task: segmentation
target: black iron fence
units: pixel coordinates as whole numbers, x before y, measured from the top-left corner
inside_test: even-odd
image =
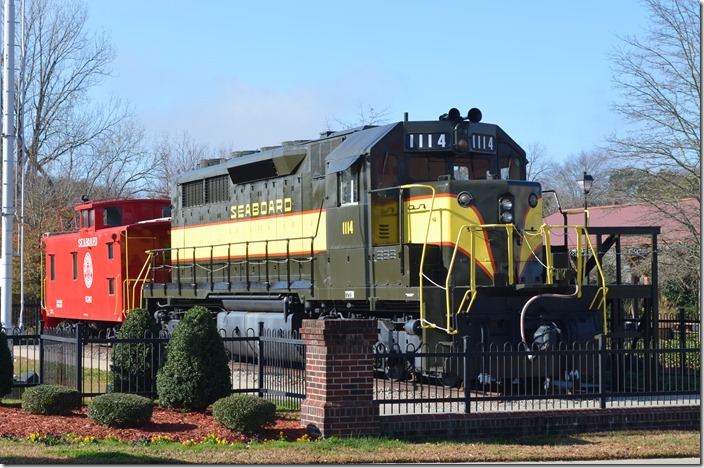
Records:
[[[699,333],[688,335],[684,341],[664,340],[646,345],[641,341],[627,344],[600,336],[594,342],[569,344],[561,343],[554,348],[544,349],[522,345],[482,346],[464,340],[461,349],[451,352],[438,352],[425,349],[413,350],[375,348],[375,366],[378,374],[375,383],[375,401],[380,405],[380,414],[535,410],[579,408],[600,409],[617,406],[687,404],[700,404],[701,352]]]
[[[553,348],[539,349],[522,345],[484,346],[464,340],[458,350],[389,349],[379,346],[374,350],[375,371],[374,398],[382,414],[588,408],[643,405],[696,404],[700,403],[701,353],[699,321],[662,317],[657,341],[646,345],[643,341],[602,336],[590,343],[561,344]],[[23,388],[41,383],[57,383],[78,389],[85,397],[116,390],[156,397],[156,374],[163,363],[169,340],[167,335],[129,339],[110,337],[90,337],[80,329],[43,329],[37,332],[20,334],[18,329],[9,337],[14,356],[15,398]],[[305,396],[305,347],[300,337],[278,330],[249,330],[222,338],[229,360],[233,393],[251,393],[273,400],[278,406],[297,410]],[[128,369],[116,380],[116,362],[123,371],[134,363],[136,355],[137,369]]]
[[[137,338],[118,338],[114,336],[90,336],[82,325],[66,329],[44,329],[40,323],[40,332],[21,335],[17,329],[8,337],[13,351],[15,383],[12,396],[19,397],[23,388],[39,384],[61,384],[78,390],[84,396],[93,396],[113,391],[141,394],[156,399],[156,374],[165,361],[170,337],[165,333]],[[228,356],[233,393],[253,393],[273,401],[279,408],[298,409],[305,396],[305,353],[303,341],[297,336],[279,331],[261,330],[257,333],[250,329],[241,334],[231,336],[221,333]]]

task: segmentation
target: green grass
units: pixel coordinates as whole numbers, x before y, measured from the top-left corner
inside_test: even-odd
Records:
[[[149,464],[153,463],[244,464],[303,464],[396,463],[513,462],[577,461],[642,458],[700,457],[700,433],[696,431],[619,431],[568,435],[541,435],[511,438],[468,438],[452,441],[437,438],[414,442],[370,437],[343,439],[335,437],[313,441],[286,442],[281,440],[220,445],[212,442],[188,446],[172,442],[139,443],[133,444],[104,441],[66,445],[51,445],[25,440],[0,439],[0,464],[121,464],[126,463]]]
[[[60,363],[46,361],[44,365],[45,379],[45,383],[54,383],[66,386],[70,388],[75,388],[75,365]],[[88,368],[84,367],[82,373],[82,393],[105,393],[106,386],[109,382],[109,373],[106,369]],[[25,373],[31,371],[35,372],[39,375],[39,361],[29,359],[22,357],[17,357],[14,364],[15,374]],[[47,378],[52,382],[46,382]]]

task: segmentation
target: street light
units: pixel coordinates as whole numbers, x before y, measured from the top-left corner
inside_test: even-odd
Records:
[[[591,189],[592,184],[594,180],[594,178],[584,170],[583,174],[583,178],[578,180],[577,181],[584,194],[585,224],[584,222],[586,228],[588,219],[586,211],[588,207],[587,196]]]

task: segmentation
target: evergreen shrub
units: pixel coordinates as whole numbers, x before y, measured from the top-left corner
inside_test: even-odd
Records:
[[[123,393],[109,393],[94,397],[88,405],[88,409],[87,414],[88,418],[104,426],[113,428],[134,427],[142,427],[150,422],[153,412],[153,402],[148,398],[139,395]]]
[[[213,404],[212,409],[213,416],[216,421],[225,427],[233,431],[248,435],[258,433],[265,427],[272,425],[276,422],[276,408],[275,404],[261,398],[250,395],[240,394],[236,394],[218,400]]]
[[[159,365],[158,361],[160,356],[158,343],[123,343],[117,342],[113,349],[111,361],[111,373],[110,380],[112,392],[135,393],[155,391],[154,384],[154,377]],[[146,309],[134,309],[128,313],[117,335],[117,339],[130,339],[153,338],[158,336],[159,328],[151,314]]]
[[[230,394],[231,384],[230,370],[228,366],[228,359],[223,342],[209,311],[205,307],[197,306],[188,310],[175,328],[168,345],[165,364],[157,374],[157,392],[160,406],[178,408],[192,411],[202,411],[217,400]]]
[[[27,413],[31,414],[52,415],[68,415],[73,411],[79,409],[82,405],[82,397],[78,391],[61,385],[47,384],[43,384],[34,387],[30,387],[25,390],[22,396],[22,410]]]
[[[8,341],[4,331],[0,330],[0,399],[12,392],[14,367],[12,354],[9,348]]]

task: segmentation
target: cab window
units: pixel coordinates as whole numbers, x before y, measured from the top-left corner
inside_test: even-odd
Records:
[[[488,158],[482,157],[475,156],[471,157],[456,158],[454,162],[454,172],[453,176],[455,180],[477,180],[494,178],[491,172],[491,162]]]
[[[398,158],[394,155],[387,154],[382,157],[377,157],[374,161],[374,167],[372,172],[374,189],[381,189],[399,186],[398,163]]]
[[[339,199],[341,205],[354,204],[359,202],[359,173],[357,164],[354,164],[339,174]]]
[[[418,156],[412,156],[408,162],[408,173],[411,180],[416,181],[439,180],[442,176],[447,175],[446,164],[445,159],[440,157]]]
[[[506,179],[519,180],[523,179],[521,172],[521,164],[519,159],[514,157],[505,157],[507,158],[502,158],[499,162],[500,175],[501,179],[508,180]]]

